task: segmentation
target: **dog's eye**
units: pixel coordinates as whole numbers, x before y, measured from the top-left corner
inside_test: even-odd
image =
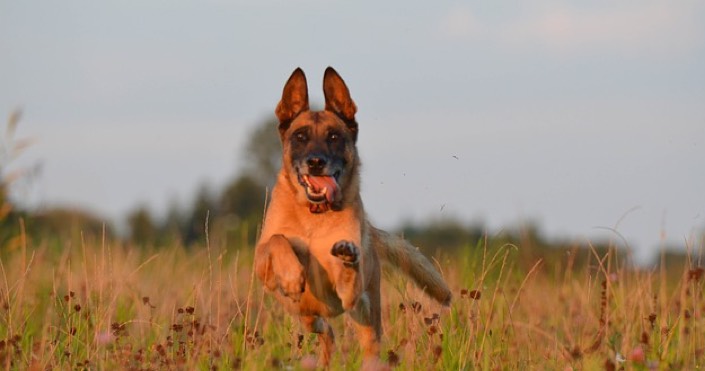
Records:
[[[334,142],[339,140],[340,139],[340,135],[337,133],[331,133],[328,135],[328,139],[330,142]]]
[[[305,133],[301,132],[295,134],[295,139],[299,142],[303,143],[307,141],[308,141],[308,137]]]

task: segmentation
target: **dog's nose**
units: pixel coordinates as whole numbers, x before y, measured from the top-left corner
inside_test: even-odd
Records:
[[[326,159],[320,156],[311,156],[307,158],[306,162],[309,168],[310,173],[311,172],[319,172],[323,170],[323,169],[326,165]]]

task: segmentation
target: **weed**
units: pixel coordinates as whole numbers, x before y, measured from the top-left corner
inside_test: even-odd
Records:
[[[0,252],[0,369],[196,369],[207,370],[314,369],[317,340],[272,300],[252,278],[252,252],[246,248],[229,250],[216,244],[186,251],[178,246],[156,250],[133,250],[111,240],[85,238],[79,249],[68,246],[59,249],[24,241],[24,247]],[[490,246],[486,243],[438,259],[456,296],[448,309],[436,304],[402,276],[386,272],[382,291],[384,335],[382,358],[389,366],[401,369],[625,369],[673,368],[694,369],[705,365],[703,269],[688,263],[680,274],[630,268],[613,261],[611,255],[588,250],[575,250],[556,268],[539,259],[519,264],[521,246],[508,245]],[[360,365],[360,354],[350,321],[342,317],[331,322],[339,335],[331,369],[357,369]],[[592,264],[577,268],[572,264],[575,254],[585,254]]]

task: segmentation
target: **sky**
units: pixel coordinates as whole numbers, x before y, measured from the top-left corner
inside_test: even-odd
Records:
[[[491,233],[535,222],[547,237],[581,241],[611,239],[643,261],[667,244],[702,249],[705,224],[705,4],[701,1],[520,1],[496,2],[458,1],[194,1],[62,1],[0,1],[0,115],[7,117],[18,107],[24,112],[16,135],[33,139],[33,144],[4,171],[41,165],[38,175],[14,190],[16,200],[38,209],[61,205],[85,208],[118,223],[139,204],[161,213],[173,202],[187,206],[201,183],[221,187],[243,167],[243,146],[253,126],[272,117],[284,83],[296,66],[307,72],[312,103],[322,103],[321,81],[324,68],[332,65],[346,81],[358,108],[364,202],[369,217],[381,227],[394,228],[404,222],[458,218],[468,223],[483,223]]]

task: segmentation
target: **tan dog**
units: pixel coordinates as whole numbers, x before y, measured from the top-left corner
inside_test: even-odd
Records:
[[[289,312],[299,316],[307,329],[318,334],[322,347],[319,362],[322,366],[328,365],[334,346],[334,337],[331,327],[324,319],[347,312],[354,322],[364,355],[363,368],[372,368],[379,363],[381,328],[380,285],[380,259],[387,261],[407,274],[433,298],[445,305],[450,302],[451,293],[438,271],[417,249],[404,240],[371,226],[366,217],[359,192],[360,185],[359,174],[360,162],[356,147],[358,125],[355,119],[356,107],[343,80],[330,66],[324,74],[325,111],[310,111],[306,78],[301,68],[294,71],[284,87],[282,98],[276,109],[283,152],[282,166],[267,211],[261,236],[256,247],[255,266],[257,276]]]

